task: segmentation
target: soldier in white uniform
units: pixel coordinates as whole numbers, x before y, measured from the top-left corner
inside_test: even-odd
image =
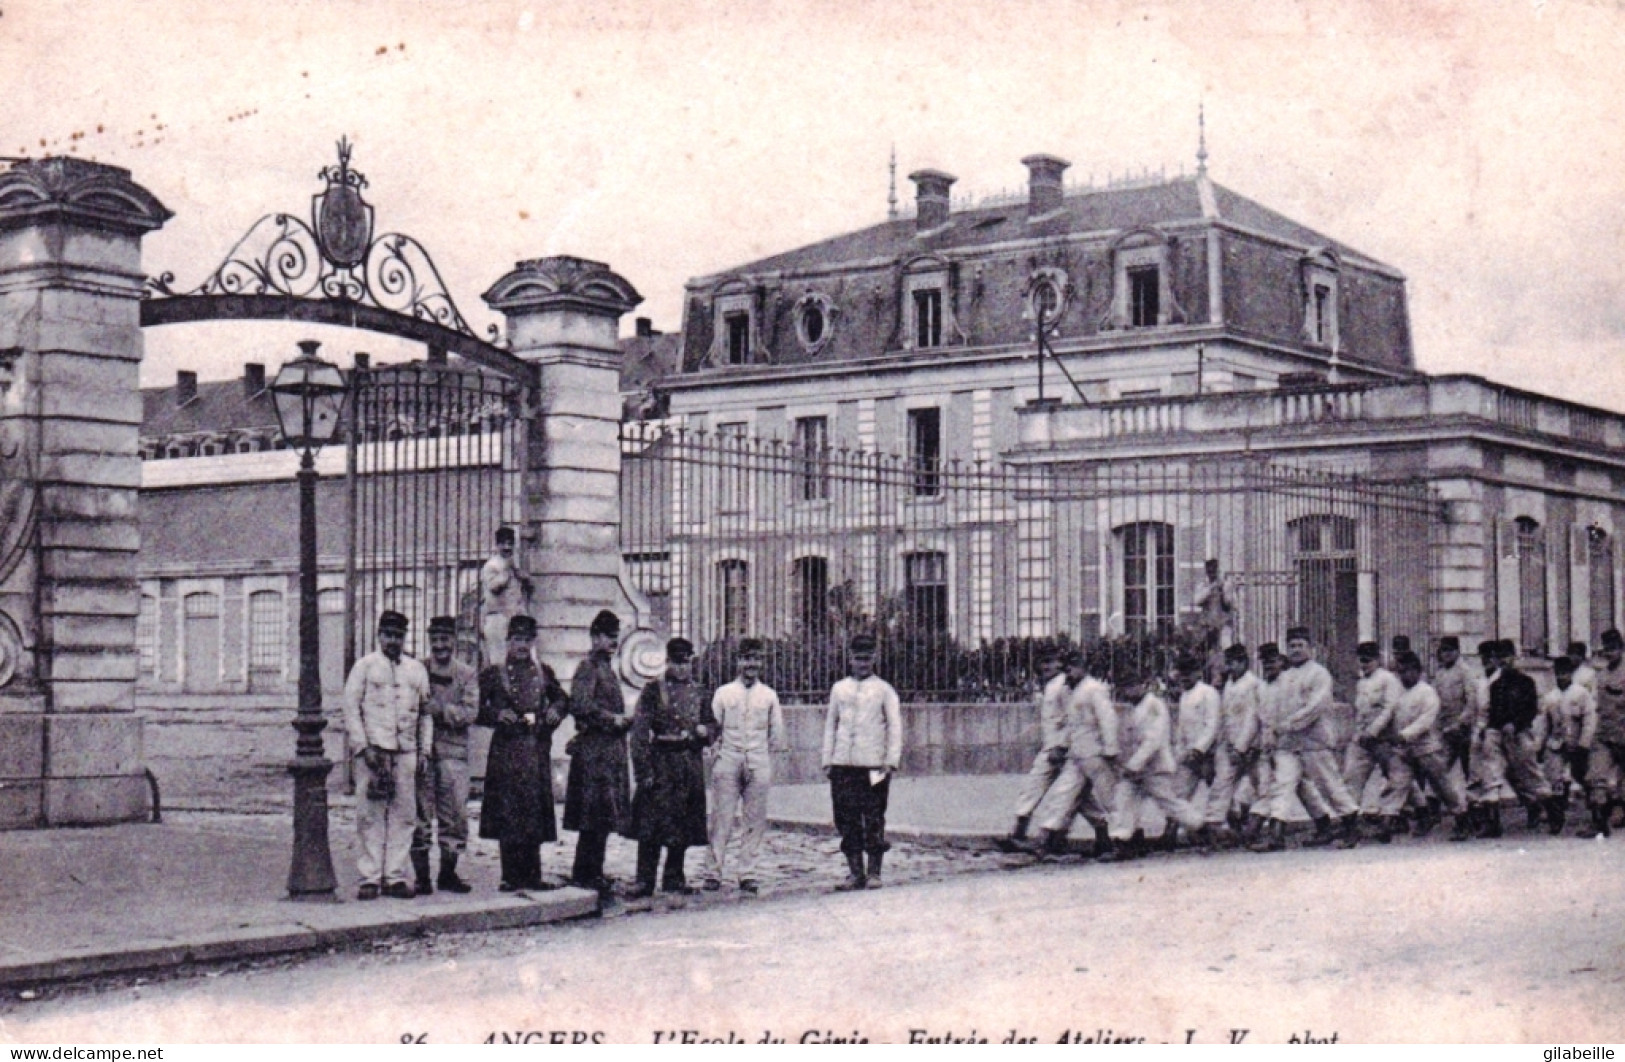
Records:
[[[1465,793],[1450,774],[1448,756],[1439,726],[1441,706],[1437,693],[1430,684],[1422,680],[1422,662],[1413,652],[1402,651],[1395,658],[1401,690],[1392,715],[1393,750],[1391,754],[1388,786],[1384,793],[1382,810],[1385,817],[1398,817],[1417,777],[1424,779],[1430,784],[1453,816],[1452,840],[1461,841],[1470,838]]]
[[[1566,655],[1576,664],[1572,682],[1584,686],[1595,698],[1597,686],[1597,671],[1590,662],[1590,653],[1586,642],[1577,640],[1570,643]]]
[[[1172,749],[1172,729],[1168,707],[1142,676],[1132,676],[1123,684],[1122,692],[1134,705],[1122,720],[1119,736],[1122,747],[1112,823],[1109,830],[1114,850],[1101,858],[1105,861],[1118,861],[1142,854],[1135,842],[1140,802],[1147,800],[1205,844],[1203,812],[1179,795],[1176,774],[1177,766]]]
[[[1603,665],[1598,671],[1596,701],[1597,724],[1592,748],[1582,757],[1586,760],[1587,800],[1591,818],[1591,824],[1580,832],[1581,837],[1610,836],[1612,809],[1622,801],[1621,773],[1625,768],[1625,642],[1619,631],[1611,629],[1601,635],[1600,642]]]
[[[1192,800],[1201,784],[1213,780],[1213,749],[1218,739],[1221,711],[1221,699],[1218,691],[1203,678],[1203,662],[1191,656],[1181,656],[1176,663],[1176,676],[1180,690],[1174,733],[1173,749],[1178,765],[1176,773],[1180,795],[1187,800]]]
[[[1050,648],[1042,654],[1038,662],[1040,688],[1035,696],[1040,726],[1041,745],[1016,801],[1014,825],[1010,835],[1000,840],[1000,848],[1007,852],[1020,851],[1026,839],[1032,816],[1061,773],[1067,758],[1067,722],[1063,690],[1066,684],[1059,651]]]
[[[902,730],[900,702],[894,687],[874,673],[876,639],[860,633],[849,641],[850,674],[832,687],[826,716],[821,761],[830,780],[833,817],[850,875],[836,889],[842,891],[880,887],[884,853],[889,847],[884,835],[890,780],[902,763]]]
[[[1576,752],[1582,764],[1588,765],[1597,727],[1596,701],[1590,689],[1576,681],[1578,666],[1572,657],[1558,657],[1553,663],[1555,686],[1542,697],[1540,714],[1533,725],[1534,738],[1544,773],[1552,789],[1554,806],[1559,800],[1566,811],[1572,781],[1579,784],[1583,793],[1584,771],[1576,768]],[[1563,819],[1548,823],[1549,833],[1561,834]]]
[[[432,721],[432,742],[420,749],[417,785],[418,815],[411,856],[419,894],[432,893],[436,884],[443,890],[465,895],[471,887],[457,875],[457,864],[466,847],[468,832],[467,803],[470,795],[469,758],[469,730],[479,713],[479,687],[477,670],[455,657],[456,621],[452,616],[432,617],[428,627],[432,654],[426,668],[432,694],[424,709]],[[438,833],[440,868],[437,882],[430,881],[430,848]]]
[[[1358,844],[1358,805],[1342,778],[1333,746],[1331,711],[1333,694],[1332,677],[1325,667],[1313,659],[1309,628],[1298,626],[1288,630],[1286,655],[1289,666],[1283,675],[1279,711],[1274,723],[1277,745],[1272,806],[1272,846],[1278,847],[1300,780],[1307,775],[1340,823],[1340,834],[1334,838],[1330,815],[1315,818],[1316,835],[1304,844],[1311,847],[1334,843],[1342,849]]]
[[[1473,677],[1461,659],[1459,638],[1453,634],[1440,637],[1436,653],[1436,666],[1430,683],[1439,697],[1441,706],[1439,724],[1449,763],[1453,768],[1458,766],[1464,791],[1471,777],[1470,758],[1474,720]],[[1430,802],[1428,816],[1418,824],[1417,832],[1419,836],[1429,832],[1438,814]]]
[[[1109,848],[1108,830],[1118,779],[1114,764],[1118,755],[1118,717],[1109,686],[1096,676],[1104,667],[1091,667],[1083,653],[1075,650],[1067,655],[1063,687],[1067,726],[1065,737],[1067,757],[1061,772],[1034,816],[1041,830],[1034,846],[1052,856],[1062,851],[1074,818],[1080,811],[1095,830],[1095,856],[1103,856]]]
[[[1391,731],[1394,708],[1404,690],[1398,678],[1379,662],[1380,650],[1376,642],[1362,642],[1357,646],[1356,655],[1361,677],[1357,682],[1354,709],[1354,729],[1344,753],[1342,769],[1344,781],[1351,795],[1363,807],[1367,806],[1364,796],[1373,770],[1381,771],[1383,779],[1377,804],[1381,804],[1381,794],[1392,788],[1393,735]],[[1391,817],[1378,814],[1377,840],[1388,843],[1397,824],[1397,814]]]
[[[496,550],[484,563],[480,571],[482,647],[486,666],[502,665],[506,659],[508,623],[512,616],[531,613],[532,582],[519,568],[514,560],[516,536],[512,527],[501,527],[495,533]]]
[[[707,867],[703,887],[713,891],[721,887],[728,844],[733,834],[735,815],[742,807],[742,829],[739,848],[739,889],[746,893],[757,893],[759,884],[755,877],[762,839],[766,831],[768,797],[772,779],[772,753],[789,747],[783,715],[775,690],[760,681],[763,651],[759,639],[747,638],[740,641],[737,658],[738,677],[715,691],[711,706],[720,735],[716,740],[717,753],[711,772],[712,799]]]
[[[357,864],[360,881],[358,900],[376,899],[381,893],[394,898],[412,899],[417,893],[406,877],[417,814],[416,770],[419,749],[428,749],[433,739],[433,717],[423,710],[431,695],[428,673],[421,663],[403,653],[409,620],[399,612],[385,610],[378,622],[378,649],[360,658],[349,673],[344,692],[344,717],[350,747],[363,762],[366,770],[357,772],[356,822],[360,845]]]
[[[1260,775],[1261,752],[1260,713],[1261,682],[1251,670],[1248,649],[1240,643],[1234,643],[1225,650],[1227,679],[1221,694],[1220,723],[1213,753],[1213,778],[1206,803],[1205,820],[1210,829],[1224,830],[1223,840],[1231,842],[1246,816],[1246,810],[1238,803],[1239,783],[1251,779],[1253,795],[1267,795],[1267,783]]]

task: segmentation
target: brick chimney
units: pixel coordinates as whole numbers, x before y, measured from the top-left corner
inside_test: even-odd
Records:
[[[177,374],[176,395],[176,403],[177,407],[186,405],[197,397],[197,374],[193,371],[179,370]]]
[[[950,188],[957,178],[942,171],[927,169],[910,173],[908,178],[916,184],[916,219],[918,232],[930,232],[947,225],[950,211]]]
[[[264,391],[266,386],[266,378],[265,367],[263,363],[245,363],[243,381],[245,398],[252,398]]]
[[[1061,208],[1064,193],[1063,173],[1071,164],[1067,161],[1052,155],[1034,154],[1023,158],[1021,163],[1029,169],[1029,197],[1028,218],[1045,216]]]

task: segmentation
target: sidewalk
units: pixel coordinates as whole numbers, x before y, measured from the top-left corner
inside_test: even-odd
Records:
[[[597,894],[577,889],[511,895],[498,892],[494,859],[473,859],[466,869],[478,888],[467,896],[440,893],[414,901],[354,899],[354,834],[348,807],[333,808],[330,835],[339,889],[336,902],[291,902],[284,897],[291,852],[291,825],[287,817],[183,812],[168,813],[162,823],[0,833],[0,985],[11,986],[126,971],[178,967],[187,963],[316,950],[383,937],[521,927],[595,915],[600,909]]]
[[[531,926],[599,914],[597,894],[566,888],[533,894],[500,894],[493,842],[474,842],[458,870],[476,887],[467,897],[441,893],[411,901],[354,899],[354,828],[348,798],[334,797],[329,834],[339,886],[335,903],[294,903],[283,895],[291,852],[291,823],[285,815],[168,811],[161,823],[78,829],[0,833],[0,986],[20,989],[41,982],[315,950],[374,939]],[[1006,818],[1022,776],[901,777],[892,784],[889,831],[897,840],[956,847],[982,847],[1009,828]],[[781,831],[831,833],[828,785],[775,786],[769,816]],[[545,873],[555,881],[567,866],[568,845],[544,849]],[[789,878],[806,872],[800,855],[781,855]],[[617,860],[632,850],[621,844]],[[732,888],[714,899],[733,898]]]

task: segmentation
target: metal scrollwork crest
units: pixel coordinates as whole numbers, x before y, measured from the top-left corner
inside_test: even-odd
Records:
[[[255,222],[209,278],[192,291],[175,291],[173,272],[146,280],[147,297],[225,296],[273,296],[352,303],[421,319],[478,339],[458,309],[426,249],[414,237],[392,232],[373,238],[374,210],[360,194],[369,184],[363,175],[350,167],[351,145],[343,138],[338,143],[338,164],[319,171],[327,187],[313,198],[311,225],[286,212],[268,215]]]

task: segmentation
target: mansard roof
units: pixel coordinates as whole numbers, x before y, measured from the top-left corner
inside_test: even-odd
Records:
[[[1257,232],[1304,249],[1331,248],[1345,261],[1401,277],[1400,271],[1200,175],[1150,183],[1067,190],[1061,210],[1035,221],[1028,221],[1026,199],[953,211],[948,225],[931,234],[919,235],[914,217],[891,220],[692,280],[692,287],[707,287],[730,275],[791,274],[834,267],[889,262],[917,254],[968,251],[1018,240],[1038,240],[1082,234],[1120,232],[1140,227],[1209,221]],[[1202,184],[1211,190],[1212,206],[1204,211]]]

